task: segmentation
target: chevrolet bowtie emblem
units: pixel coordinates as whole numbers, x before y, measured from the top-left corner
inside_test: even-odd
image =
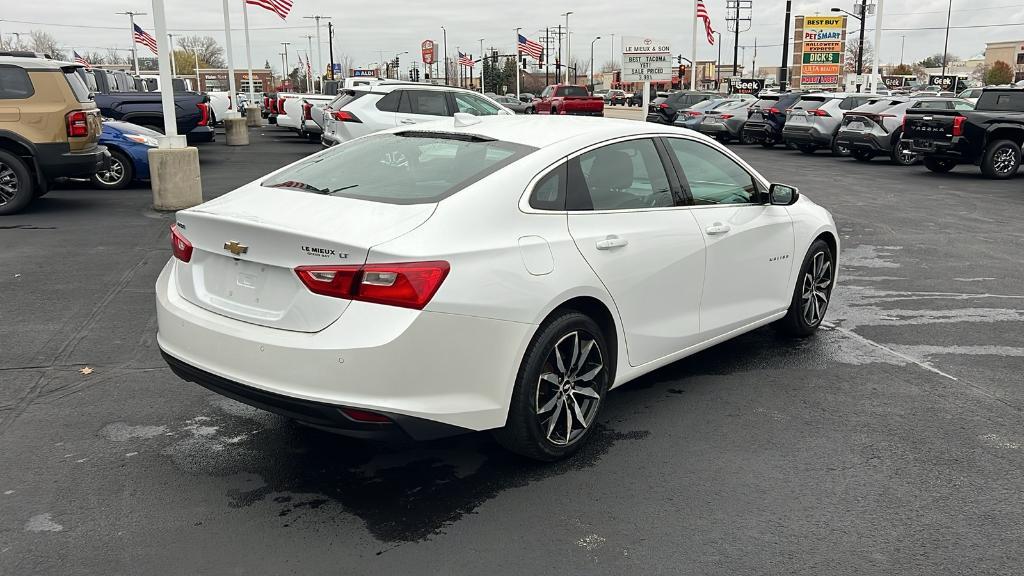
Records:
[[[225,242],[223,248],[236,256],[247,253],[248,247],[235,241]]]

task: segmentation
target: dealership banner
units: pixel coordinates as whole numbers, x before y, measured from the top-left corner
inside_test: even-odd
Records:
[[[765,88],[765,79],[759,79],[747,78],[737,79],[729,78],[728,81],[730,94],[751,94],[755,95]]]
[[[836,89],[840,86],[844,59],[847,20],[847,16],[796,16],[794,40],[793,81],[792,87],[814,89]]]

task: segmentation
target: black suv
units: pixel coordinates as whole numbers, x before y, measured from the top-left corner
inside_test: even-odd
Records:
[[[752,107],[743,131],[748,138],[759,143],[764,147],[769,148],[782,143],[782,131],[786,121],[786,111],[800,99],[802,92],[789,93],[772,95],[763,95]]]

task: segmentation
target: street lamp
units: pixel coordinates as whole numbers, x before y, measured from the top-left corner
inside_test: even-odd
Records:
[[[484,92],[484,65],[485,61],[483,44],[485,39],[483,38],[477,40],[480,42],[480,93],[483,94]]]
[[[947,61],[948,41],[949,35],[951,12],[952,0],[949,0],[948,7],[947,18],[947,22],[945,32],[945,38],[943,54],[943,66],[942,73],[943,79],[946,75]],[[955,82],[954,87],[955,89]]]
[[[720,75],[721,59],[722,39],[722,35],[718,30],[713,33],[718,35],[718,53],[716,65],[716,83],[715,87],[716,91],[720,90]]]
[[[566,24],[565,25],[566,46],[565,55],[565,83],[569,84],[569,66],[571,62],[570,49],[571,38],[569,28],[569,16],[575,12],[569,11],[561,15],[565,17]]]
[[[593,93],[595,85],[594,82],[594,45],[596,41],[601,39],[601,36],[597,36],[592,40],[591,45],[590,71],[590,92]]]
[[[860,77],[863,71],[863,56],[865,24],[867,13],[867,0],[861,0],[861,13],[859,16],[836,7],[831,8],[831,12],[841,12],[858,19],[860,22],[858,49],[857,57],[856,74]],[[861,84],[858,82],[855,89],[859,93],[861,90]]]
[[[445,72],[445,85],[449,85],[449,75],[447,57],[447,51],[446,30],[445,26],[441,26],[443,33],[443,57]]]

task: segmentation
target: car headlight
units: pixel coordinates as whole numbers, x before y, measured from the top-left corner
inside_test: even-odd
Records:
[[[157,147],[158,145],[156,138],[149,136],[137,134],[124,134],[123,136],[127,139],[131,141],[139,143],[151,147]]]

